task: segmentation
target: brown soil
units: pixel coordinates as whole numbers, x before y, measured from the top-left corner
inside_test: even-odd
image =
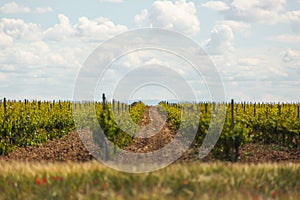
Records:
[[[37,147],[33,146],[22,147],[18,148],[6,156],[0,156],[0,160],[8,160],[31,161],[73,161],[84,162],[92,159],[91,155],[86,149],[79,137],[77,132],[72,132],[66,135],[61,138],[50,141],[42,145]]]
[[[90,135],[85,131],[77,132],[72,132],[61,138],[50,141],[38,147],[34,147],[30,146],[17,148],[17,149],[6,156],[0,156],[0,160],[39,161],[48,161],[50,162],[59,161],[63,162],[68,161],[85,162],[93,159],[92,155],[87,150],[81,141],[83,135]],[[125,148],[128,151],[139,153],[144,153],[154,151],[160,149],[170,142],[175,137],[176,133],[172,129],[169,124],[165,122],[165,118],[157,110],[152,107],[146,107],[146,111],[140,123],[141,129],[138,133],[133,143]],[[300,149],[288,149],[277,145],[255,144],[248,144],[240,149],[240,158],[237,163],[252,163],[275,162],[289,162],[300,163]],[[187,152],[183,154],[177,162],[199,161],[198,154],[198,148],[190,148]],[[209,154],[207,157],[201,160],[205,162],[212,162],[216,160]],[[91,138],[87,138],[89,141]],[[86,141],[83,143],[87,144]]]
[[[132,144],[126,147],[125,150],[137,153],[145,153],[154,151],[160,149],[170,142],[175,136],[176,133],[175,133],[165,121],[166,121],[164,117],[154,108],[148,107],[146,107],[146,109],[143,119],[142,117],[142,122],[140,124],[141,128],[136,135],[137,135]]]

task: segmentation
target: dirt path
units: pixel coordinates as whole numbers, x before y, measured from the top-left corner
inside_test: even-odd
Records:
[[[136,133],[136,137],[131,145],[126,147],[125,150],[137,153],[145,153],[153,151],[160,149],[171,141],[174,137],[176,133],[174,132],[166,122],[166,117],[158,111],[156,107],[147,107],[142,121],[140,130]]]

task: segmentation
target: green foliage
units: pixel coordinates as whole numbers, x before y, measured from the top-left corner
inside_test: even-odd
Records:
[[[69,132],[74,129],[74,122],[73,122],[71,106],[69,102],[65,102],[51,103],[47,102],[39,103],[37,101],[29,102],[14,102],[8,101],[6,113],[4,113],[3,105],[1,102],[0,111],[0,154],[6,154],[11,151],[15,148],[20,146],[24,146],[31,145],[35,146],[54,138],[59,137]]]
[[[268,144],[272,143],[294,148],[299,148],[300,144],[300,120],[297,115],[298,108],[298,104],[235,104],[234,109],[234,128],[231,127],[231,107],[228,103],[227,108],[227,113],[220,137],[212,152],[214,156],[220,159],[235,161],[238,159],[239,153],[239,148],[244,145],[251,142],[262,142]],[[162,109],[166,111],[168,121],[176,131],[181,128],[186,132],[183,134],[189,134],[195,130],[195,126],[199,126],[195,137],[194,144],[200,147],[211,125],[211,119],[213,116],[213,104],[209,103],[191,104],[185,103],[169,105],[166,103],[161,102],[160,105]],[[217,118],[214,123],[219,123]]]

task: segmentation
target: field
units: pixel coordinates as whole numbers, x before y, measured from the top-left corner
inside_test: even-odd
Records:
[[[13,163],[0,162],[0,199],[249,199],[253,200],[258,199],[300,199],[300,166],[295,164],[268,164],[248,165],[236,164],[214,163],[209,164],[205,163],[181,164],[175,164],[159,171],[143,174],[129,174],[115,171],[105,167],[97,162],[75,163],[70,162],[66,163]]]
[[[5,99],[0,105],[0,199],[221,199],[300,199],[300,129],[299,104],[276,104],[226,103],[222,104],[226,111],[220,137],[210,154],[203,159],[199,160],[199,148],[208,132],[210,122],[218,124],[221,120],[212,118],[219,110],[220,104],[203,102],[197,104],[193,103],[171,104],[162,101],[157,107],[146,106],[141,102],[130,105],[119,102],[70,102],[10,101]],[[170,142],[179,130],[183,139],[188,138],[191,131],[196,133],[191,146],[176,162],[166,168],[154,172],[139,174],[126,173],[113,170],[95,161],[82,140],[92,132],[97,133],[98,130],[96,124],[100,124],[109,141],[117,146],[134,153],[145,153],[158,150]],[[103,139],[96,134],[91,134],[88,142],[107,151],[99,156],[106,159],[115,157],[115,150],[106,147]],[[136,134],[151,134],[151,130],[156,130],[156,134],[147,138],[136,137],[126,133],[134,133],[141,127]]]

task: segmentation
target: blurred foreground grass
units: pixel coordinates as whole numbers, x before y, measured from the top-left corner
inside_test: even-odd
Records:
[[[105,167],[97,162],[81,163],[28,163],[8,162],[0,161],[0,199],[254,199],[300,199],[300,164],[267,164],[251,165],[212,163],[175,164],[161,170],[149,173],[141,174],[130,174],[116,171],[109,168]]]

